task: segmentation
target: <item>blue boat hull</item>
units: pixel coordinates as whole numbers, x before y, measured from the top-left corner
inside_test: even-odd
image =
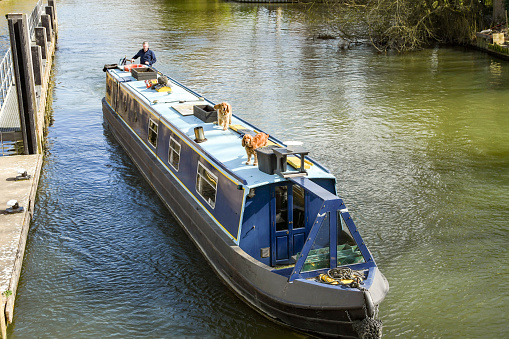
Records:
[[[168,171],[148,149],[146,144],[139,140],[129,127],[116,113],[103,98],[103,114],[106,125],[148,182],[175,217],[203,255],[208,263],[225,284],[254,309],[273,320],[302,331],[336,337],[358,337],[352,326],[352,321],[366,318],[362,291],[350,290],[339,291],[323,284],[311,284],[307,282],[296,280],[290,284],[287,277],[273,272],[271,267],[263,264],[249,256],[224,233],[203,209],[182,187]],[[384,298],[388,290],[388,283],[378,269],[370,289],[374,304],[378,305]]]

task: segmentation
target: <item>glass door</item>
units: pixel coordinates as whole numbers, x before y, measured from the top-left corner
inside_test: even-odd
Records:
[[[304,189],[299,186],[285,183],[281,185],[275,186],[272,193],[271,206],[271,261],[272,265],[282,265],[295,263],[294,255],[301,251],[305,241],[306,233],[306,223],[307,219],[305,206],[306,196]]]

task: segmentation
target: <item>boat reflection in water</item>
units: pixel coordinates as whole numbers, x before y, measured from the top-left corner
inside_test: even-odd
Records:
[[[212,102],[174,80],[163,75],[155,69],[114,64],[106,66],[106,95],[103,101],[104,121],[144,176],[177,219],[217,274],[239,297],[258,311],[272,319],[301,331],[336,337],[381,336],[381,322],[377,319],[378,307],[388,292],[389,286],[363,241],[344,203],[336,194],[336,179],[324,166],[307,157],[308,153],[303,147],[293,143],[286,144],[271,136],[266,147],[257,149],[258,167],[246,164],[247,156],[241,141],[244,134],[254,135],[261,130],[234,115],[227,130],[217,125],[217,113]]]

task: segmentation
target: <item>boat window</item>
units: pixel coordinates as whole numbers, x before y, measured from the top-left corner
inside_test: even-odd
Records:
[[[201,197],[213,208],[215,207],[216,196],[217,186],[217,178],[212,172],[207,169],[200,163],[198,163],[197,177],[196,182],[196,190]]]
[[[302,269],[302,272],[312,271],[315,270],[330,267],[330,248],[329,250],[330,242],[330,222],[329,213],[327,213],[323,220],[317,235],[309,252]]]
[[[365,261],[358,246],[353,238],[349,229],[344,220],[342,215],[338,211],[337,236],[338,236],[337,243],[337,265],[340,266],[359,263],[364,263]]]
[[[181,146],[173,137],[170,137],[169,150],[168,161],[171,166],[176,170],[178,171],[179,169],[180,154]]]
[[[295,185],[293,187],[293,229],[305,227],[305,207],[304,190],[301,186]]]
[[[288,197],[287,193],[288,189],[287,186],[275,186],[276,212],[276,231],[288,230]]]
[[[150,143],[151,144],[155,147],[157,146],[157,141],[158,125],[156,122],[151,119],[149,119],[149,123],[148,140]]]

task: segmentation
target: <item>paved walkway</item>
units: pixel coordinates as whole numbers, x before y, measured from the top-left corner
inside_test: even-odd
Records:
[[[42,155],[22,155],[18,156],[12,156],[0,157],[0,294],[8,290],[12,291],[14,298],[21,268],[26,241],[27,234],[33,210],[40,171],[42,163]],[[13,199],[17,200],[20,206],[24,207],[23,213],[7,214],[5,211],[7,207],[7,202]],[[16,181],[15,179],[18,174],[18,170],[22,168],[27,170],[28,174],[32,175],[31,179]]]

